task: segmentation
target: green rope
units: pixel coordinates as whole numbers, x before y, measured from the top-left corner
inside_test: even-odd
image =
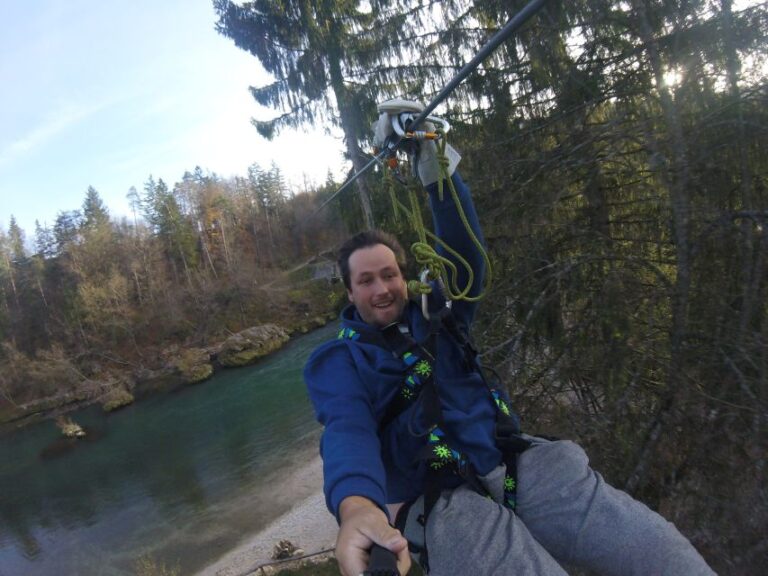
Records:
[[[390,198],[393,210],[393,218],[395,223],[398,224],[400,222],[398,206],[398,203],[395,190],[394,179],[390,170],[383,170],[384,176],[384,184]]]
[[[429,294],[433,291],[431,285],[422,282],[418,280],[409,280],[407,283],[407,287],[408,291],[415,295],[420,295]]]
[[[462,256],[434,234],[425,228],[422,217],[415,186],[408,187],[410,209],[402,204],[396,197],[391,175],[384,169],[385,180],[393,207],[396,222],[398,217],[401,212],[413,227],[419,240],[411,246],[411,251],[416,261],[429,271],[429,279],[441,279],[448,299],[475,302],[483,298],[492,283],[492,269],[490,259],[486,251],[472,229],[462,207],[454,184],[448,173],[449,161],[445,153],[446,140],[445,134],[441,133],[437,145],[437,157],[439,169],[437,193],[439,200],[443,202],[444,192],[444,181],[448,181],[448,186],[460,218],[471,240],[482,256],[486,266],[487,274],[485,283],[477,297],[468,295],[473,286],[475,274],[468,262]],[[434,248],[428,243],[428,239],[439,245],[467,271],[467,281],[464,287],[458,287],[458,269],[453,261],[438,254]],[[431,285],[413,279],[408,282],[408,289],[413,293],[418,295],[431,293]]]
[[[418,243],[426,243],[426,230],[423,221],[415,184],[408,187],[408,195],[410,206],[411,223],[418,237]]]

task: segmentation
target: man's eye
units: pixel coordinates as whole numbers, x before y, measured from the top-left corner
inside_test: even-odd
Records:
[[[365,279],[361,279],[359,283],[363,285],[366,285],[371,283],[371,279],[369,278],[363,278]]]

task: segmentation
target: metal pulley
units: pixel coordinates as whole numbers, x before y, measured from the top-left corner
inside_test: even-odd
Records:
[[[424,108],[418,103],[402,99],[397,98],[378,104],[378,113],[388,113],[391,119],[392,133],[387,139],[386,148],[393,151],[405,147],[405,151],[409,153],[408,142],[428,140],[437,140],[450,130],[450,124],[442,118],[435,116],[428,116],[419,122],[419,126],[415,124]],[[424,128],[418,131],[414,128]]]

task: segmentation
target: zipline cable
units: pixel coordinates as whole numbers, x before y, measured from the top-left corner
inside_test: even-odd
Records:
[[[370,169],[370,167],[389,153],[389,150],[383,149],[366,164],[362,169],[353,175],[332,195],[323,202],[318,209],[307,219],[310,219],[316,215],[327,205],[333,200],[344,190],[366,172]]]
[[[411,125],[415,128],[428,117],[443,100],[501,44],[507,40],[541,9],[548,0],[532,0],[519,12],[481,48],[473,59],[462,67],[455,77],[441,90],[415,119]],[[380,152],[359,171],[353,175],[310,216],[308,220],[315,216],[353,182],[366,172],[378,161],[390,151],[386,148]],[[403,138],[401,137],[394,146],[395,149]]]
[[[424,109],[415,119],[411,126],[415,127],[425,120],[442,101],[502,43],[504,42],[541,9],[548,0],[533,0],[519,12],[481,48],[475,57],[460,70],[457,74]]]

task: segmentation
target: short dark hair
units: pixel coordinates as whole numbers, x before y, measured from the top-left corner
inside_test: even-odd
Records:
[[[404,273],[406,262],[405,252],[397,239],[393,235],[381,230],[375,229],[364,231],[356,234],[345,241],[339,249],[338,258],[338,264],[345,287],[350,291],[351,287],[349,260],[352,254],[357,250],[372,247],[381,244],[386,246],[392,250],[395,256],[401,274]]]

